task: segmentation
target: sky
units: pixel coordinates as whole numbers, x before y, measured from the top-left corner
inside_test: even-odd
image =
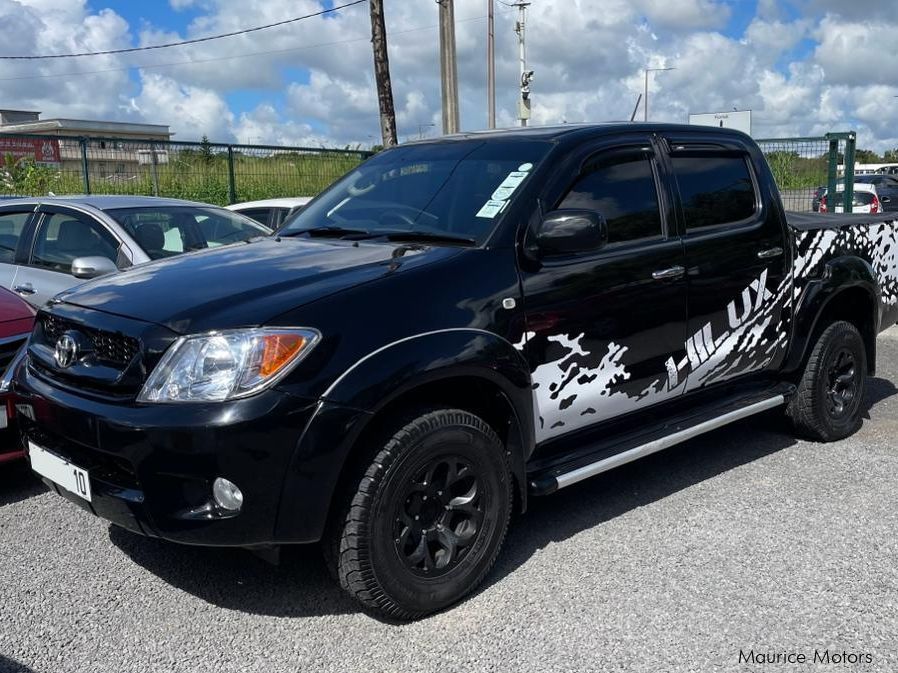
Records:
[[[534,125],[629,119],[643,84],[645,67],[672,67],[676,70],[652,74],[649,113],[653,121],[685,122],[689,113],[751,109],[755,138],[820,135],[830,131],[857,130],[859,147],[881,151],[898,147],[898,1],[889,0],[533,0],[527,16],[528,67],[536,73],[531,87]],[[137,53],[41,61],[0,61],[0,108],[41,110],[45,116],[168,124],[178,140],[194,140],[206,135],[214,141],[337,147],[370,146],[380,142],[367,4],[360,4],[328,15],[254,33],[199,44]],[[56,54],[151,45],[242,29],[312,13],[335,4],[332,0],[0,0],[0,25],[5,29],[0,55]],[[437,135],[441,130],[437,3],[432,0],[384,0],[399,140]],[[486,128],[486,0],[455,0],[462,130]],[[517,125],[518,47],[513,27],[518,11],[496,0],[497,113],[499,126]]]

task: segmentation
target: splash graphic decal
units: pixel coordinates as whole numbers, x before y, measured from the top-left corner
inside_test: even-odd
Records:
[[[710,322],[684,341],[685,356],[678,360],[671,356],[665,364],[665,370],[644,389],[634,391],[624,358],[630,347],[613,341],[605,342],[596,353],[586,350],[586,334],[542,336],[548,343],[546,360],[532,371],[534,402],[537,418],[536,436],[539,441],[678,396],[682,393],[766,367],[787,344],[789,324],[782,319],[783,308],[792,309],[808,281],[822,275],[826,260],[846,254],[862,257],[870,263],[878,279],[884,305],[898,308],[898,229],[894,222],[833,229],[795,231],[796,251],[793,267],[776,287],[770,289],[766,269],[722,308],[720,319],[725,328],[716,333]],[[537,335],[529,331],[515,346],[523,351]]]

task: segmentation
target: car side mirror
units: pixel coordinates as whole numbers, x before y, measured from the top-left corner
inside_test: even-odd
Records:
[[[608,237],[607,223],[604,217],[598,213],[590,210],[570,209],[560,209],[546,214],[538,228],[536,236],[536,245],[541,255],[546,256],[562,255],[583,252],[591,252],[599,250],[607,243]]]
[[[74,259],[71,268],[71,273],[75,278],[84,279],[90,279],[116,272],[118,269],[113,261],[103,256],[87,256]]]

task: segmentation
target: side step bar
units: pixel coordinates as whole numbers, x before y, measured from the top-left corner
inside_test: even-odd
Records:
[[[554,476],[555,484],[540,490],[544,493],[549,493],[633,461],[660,451],[734,422],[784,404],[786,400],[785,395],[777,395],[710,419],[690,427],[581,467]]]

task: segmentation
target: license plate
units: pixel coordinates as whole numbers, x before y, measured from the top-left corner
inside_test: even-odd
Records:
[[[29,441],[29,455],[32,469],[39,474],[72,493],[90,502],[92,498],[88,471],[81,468]]]

